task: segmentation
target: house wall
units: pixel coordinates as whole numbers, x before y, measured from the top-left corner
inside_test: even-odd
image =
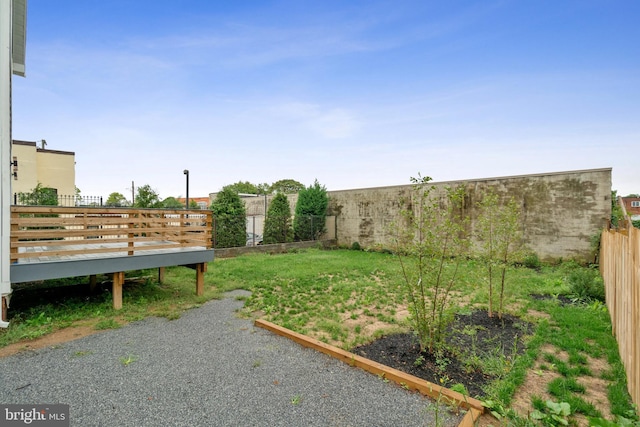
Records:
[[[623,203],[628,216],[633,220],[637,220],[640,219],[640,206],[631,206],[634,204],[640,204],[640,197],[622,197]]]
[[[56,188],[58,195],[75,196],[75,153],[71,152],[37,148],[36,143],[28,141],[12,141],[12,155],[18,158],[18,179],[12,179],[12,193],[30,192],[40,183],[45,187]]]
[[[38,182],[36,151],[36,146],[35,142],[31,143],[19,141],[14,141],[12,145],[12,156],[17,158],[18,162],[17,180],[12,178],[12,192],[15,193],[28,192],[35,188]]]
[[[38,180],[46,187],[56,188],[59,195],[75,195],[75,154],[70,152],[37,149],[37,172]]]

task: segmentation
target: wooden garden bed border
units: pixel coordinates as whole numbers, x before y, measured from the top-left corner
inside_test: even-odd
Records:
[[[415,390],[426,396],[436,400],[443,400],[447,403],[467,409],[468,411],[458,427],[472,427],[479,416],[484,412],[484,408],[479,400],[466,396],[462,394],[379,363],[322,342],[261,319],[256,319],[254,325],[290,339],[297,343],[321,352],[348,364],[385,378],[409,390]]]

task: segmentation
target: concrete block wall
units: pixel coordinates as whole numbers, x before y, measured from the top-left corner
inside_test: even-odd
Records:
[[[522,209],[522,227],[525,244],[542,259],[550,260],[562,258],[588,261],[592,259],[590,238],[600,232],[611,215],[611,168],[595,169],[470,180],[430,183],[436,187],[434,197],[442,197],[447,186],[463,186],[465,190],[465,207],[471,218],[469,234],[473,236],[478,216],[477,203],[482,199],[482,195],[490,188],[504,200],[514,197]],[[348,246],[357,241],[362,247],[373,247],[378,246],[391,248],[392,242],[389,230],[392,223],[398,219],[403,206],[402,201],[413,198],[413,185],[406,185],[334,191],[329,191],[329,208],[327,214],[335,217],[335,226],[329,225],[331,238],[335,238],[338,244]],[[262,219],[266,208],[272,199],[272,195],[242,198],[246,204],[252,230],[255,222],[255,232],[262,234]],[[288,195],[292,215],[297,201],[297,194]]]
[[[595,169],[472,180],[430,183],[436,187],[435,197],[443,196],[445,187],[463,186],[466,192],[464,209],[468,211],[471,219],[469,233],[473,236],[478,216],[477,204],[489,187],[504,200],[513,197],[522,209],[522,227],[524,240],[528,248],[536,252],[541,259],[575,259],[587,261],[592,259],[590,239],[600,232],[611,214],[611,168]],[[391,248],[390,225],[399,218],[403,200],[411,199],[414,190],[411,184],[407,185],[328,192],[329,198],[329,215],[336,215],[337,244],[350,246],[354,241],[365,247],[381,246]]]

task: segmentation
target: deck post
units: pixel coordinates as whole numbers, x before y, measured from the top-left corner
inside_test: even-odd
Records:
[[[124,272],[117,272],[112,274],[113,278],[112,292],[113,300],[113,307],[116,311],[122,308],[122,291],[124,280]]]
[[[0,321],[5,322],[7,322],[7,318],[8,312],[7,314],[8,309],[7,304],[7,297],[3,296],[2,296],[0,301],[1,307],[1,314]]]
[[[165,276],[165,267],[159,267],[158,270],[158,283],[161,284],[164,282]]]
[[[89,289],[90,293],[95,293],[97,286],[97,277],[95,274],[89,276]]]
[[[206,271],[207,264],[205,263],[200,263],[196,264],[196,295],[201,297],[204,293],[204,274]]]

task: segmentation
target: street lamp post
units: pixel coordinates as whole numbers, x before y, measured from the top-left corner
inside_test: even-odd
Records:
[[[185,209],[189,209],[189,170],[185,169],[183,173],[185,174],[186,178],[186,198]]]

